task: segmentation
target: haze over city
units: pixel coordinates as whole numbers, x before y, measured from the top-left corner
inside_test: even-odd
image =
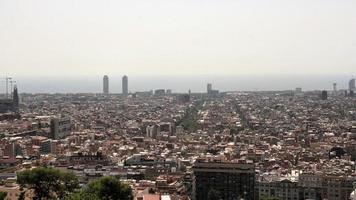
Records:
[[[101,0],[0,0],[0,200],[356,200],[356,0],[350,0]]]

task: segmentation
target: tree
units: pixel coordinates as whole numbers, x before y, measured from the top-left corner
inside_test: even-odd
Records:
[[[65,200],[100,200],[100,198],[95,195],[84,192],[86,191],[81,190],[81,191],[74,193],[66,198]]]
[[[0,200],[5,200],[6,196],[7,196],[7,192],[0,192]]]
[[[131,200],[133,199],[132,194],[132,190],[130,186],[126,184],[121,183],[117,178],[111,177],[102,177],[91,182],[79,192],[74,194],[70,196],[67,200]]]
[[[76,176],[72,173],[63,172],[57,169],[51,168],[45,168],[41,167],[30,170],[27,170],[17,173],[17,181],[20,186],[29,189],[33,189],[35,194],[35,198],[40,199],[62,199],[68,195],[72,193],[79,188],[79,182]]]

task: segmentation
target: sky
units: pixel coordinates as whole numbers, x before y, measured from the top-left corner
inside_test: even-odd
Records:
[[[255,74],[259,75],[278,74],[355,74],[356,64],[356,0],[350,0],[96,0],[0,0],[0,70],[2,75],[29,77],[44,76],[48,77],[55,76],[101,76],[105,74],[119,76],[125,74],[130,76],[171,75],[232,75]]]

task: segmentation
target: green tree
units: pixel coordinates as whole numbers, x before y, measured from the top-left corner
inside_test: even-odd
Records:
[[[0,192],[0,200],[5,200],[6,196],[7,196],[7,192]]]
[[[79,188],[79,182],[76,176],[72,173],[63,172],[57,169],[51,168],[45,168],[41,167],[30,170],[27,170],[17,173],[17,181],[20,186],[29,189],[33,189],[35,194],[35,198],[40,199],[62,199],[66,196],[72,193]]]
[[[130,186],[126,184],[121,183],[117,178],[111,177],[102,177],[100,178],[95,180],[91,182],[79,192],[74,194],[70,196],[67,200],[132,200],[133,198],[132,194],[132,190]]]
[[[65,200],[100,200],[100,198],[93,194],[86,193],[85,191],[81,190],[81,191],[74,193],[66,198]]]

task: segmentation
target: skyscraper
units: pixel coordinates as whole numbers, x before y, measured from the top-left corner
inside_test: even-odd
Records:
[[[103,80],[103,93],[105,94],[109,94],[109,79],[107,75],[104,75]]]
[[[128,78],[125,74],[122,78],[122,94],[127,95],[128,95]]]
[[[351,79],[349,82],[349,88],[350,92],[351,90],[355,90],[356,89],[355,86],[355,79]]]
[[[325,91],[324,89],[321,93],[321,99],[323,100],[327,100],[328,96],[326,89]]]
[[[207,85],[207,93],[210,94],[212,89],[212,85],[213,84],[209,83]]]

